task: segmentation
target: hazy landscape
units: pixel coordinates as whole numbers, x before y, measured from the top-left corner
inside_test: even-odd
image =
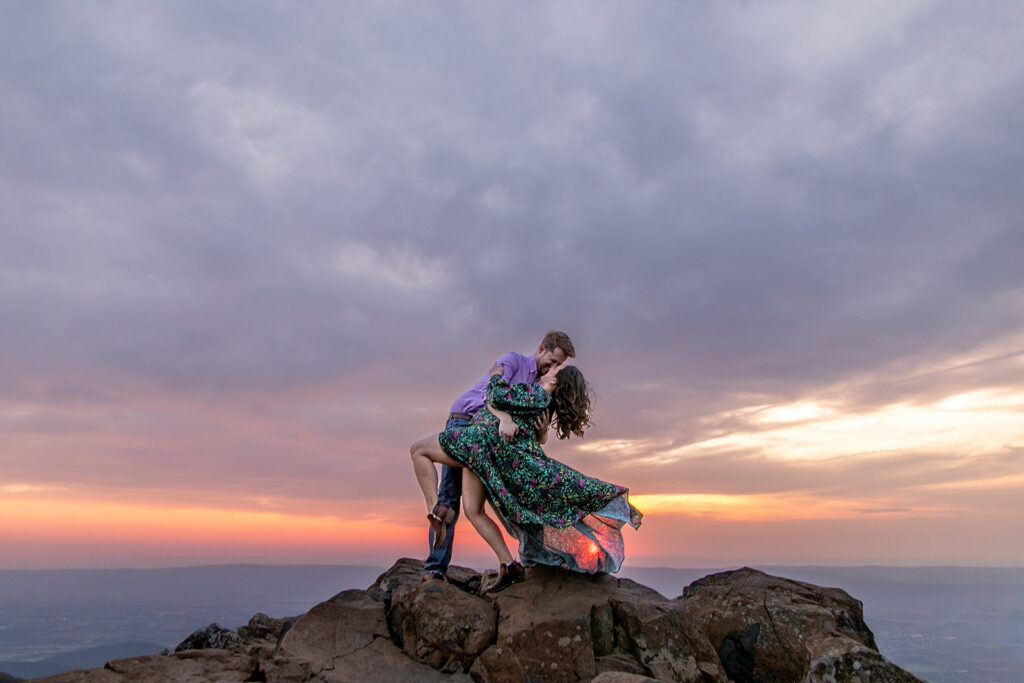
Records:
[[[68,669],[101,666],[109,659],[157,652],[174,646],[195,630],[215,621],[226,628],[245,624],[256,611],[277,617],[300,614],[343,589],[368,587],[384,567],[312,565],[223,565],[150,570],[84,570],[0,571],[0,671],[23,677],[47,675]],[[899,665],[932,682],[1016,682],[1024,665],[1024,568],[757,567],[774,574],[821,585],[841,587],[864,603],[866,621],[874,632],[881,652]],[[672,598],[680,594],[684,586],[714,569],[626,568],[621,574],[649,586]]]
[[[25,677],[46,675],[73,668],[101,666],[111,658],[153,653],[173,647],[195,630],[215,622],[227,627],[243,625],[258,611],[277,617],[300,614],[343,589],[367,587],[384,570],[375,567],[306,565],[300,566],[224,565],[152,570],[90,570],[0,571],[0,671]]]
[[[33,675],[168,648],[212,622],[235,628],[256,613],[299,615],[342,589],[366,586],[397,557],[423,551],[425,509],[408,456],[410,443],[441,428],[453,402],[508,352],[535,353],[547,329],[567,332],[595,396],[586,439],[548,439],[545,453],[583,473],[628,488],[645,526],[627,539],[627,575],[674,596],[708,568],[747,564],[845,590],[860,600],[884,656],[931,681],[986,682],[1024,679],[1024,568],[1024,558],[1024,389],[1024,195],[1021,191],[1024,5],[1020,0],[887,2],[434,3],[126,2],[5,2],[0,31],[0,330],[0,671]],[[463,521],[457,551],[462,563],[490,563],[487,546]]]

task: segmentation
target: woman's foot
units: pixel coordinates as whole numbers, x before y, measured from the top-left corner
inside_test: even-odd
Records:
[[[427,517],[434,536],[432,547],[434,549],[440,548],[446,537],[447,533],[447,525],[455,518],[455,510],[441,503],[437,503]]]
[[[491,594],[499,592],[515,583],[521,582],[525,580],[525,569],[517,560],[507,564],[501,564],[497,578],[492,582],[484,592]]]

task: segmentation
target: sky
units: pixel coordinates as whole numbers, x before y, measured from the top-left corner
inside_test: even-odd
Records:
[[[451,402],[507,351],[533,352],[549,328],[569,332],[595,394],[594,424],[584,438],[547,444],[549,454],[589,474],[626,486],[646,517],[639,531],[626,530],[627,565],[692,567],[770,564],[1024,566],[1024,440],[1024,60],[1024,4],[1006,1],[624,3],[604,2],[3,2],[0,49],[0,569],[172,566],[237,562],[379,564],[426,555],[426,511],[408,460],[408,444],[442,428]],[[494,558],[464,520],[456,532],[456,564],[489,566]]]

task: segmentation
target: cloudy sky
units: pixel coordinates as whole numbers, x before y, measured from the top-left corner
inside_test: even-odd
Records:
[[[626,3],[10,2],[0,5],[0,568],[150,566],[229,562],[389,562],[426,553],[424,510],[407,456],[409,443],[442,427],[450,403],[508,349],[529,353],[551,327],[570,332],[597,397],[595,424],[584,439],[550,444],[549,453],[584,471],[627,486],[648,518],[626,541],[631,565],[714,566],[762,563],[1024,565],[1024,477],[1024,61],[1024,4],[1006,1]],[[465,522],[457,536],[456,562],[486,567],[493,559]]]

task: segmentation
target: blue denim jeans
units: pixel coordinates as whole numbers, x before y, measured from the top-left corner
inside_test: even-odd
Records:
[[[462,468],[453,468],[443,465],[438,494],[438,501],[454,510],[455,514],[452,521],[448,523],[445,539],[439,548],[433,549],[434,534],[432,528],[428,534],[430,553],[424,564],[424,571],[445,574],[450,564],[453,550],[454,527],[459,516],[462,485]],[[446,424],[446,429],[469,426],[469,421],[461,418],[451,417]]]

